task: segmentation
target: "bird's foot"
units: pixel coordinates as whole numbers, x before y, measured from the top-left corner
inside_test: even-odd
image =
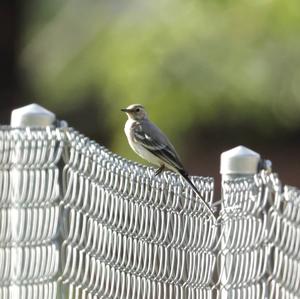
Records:
[[[162,171],[163,173],[163,171],[165,167],[163,164],[162,166],[155,171],[155,176],[158,176]]]

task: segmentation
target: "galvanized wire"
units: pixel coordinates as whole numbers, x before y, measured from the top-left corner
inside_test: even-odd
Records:
[[[64,270],[62,277],[64,283],[70,286],[69,298],[73,298],[74,294],[79,294],[84,298],[198,298],[205,296],[210,299],[213,289],[212,278],[216,264],[216,258],[214,250],[216,246],[217,228],[198,199],[177,176],[167,173],[160,177],[155,177],[153,170],[125,160],[113,154],[75,132],[67,134],[70,152],[63,171],[64,195],[62,203],[65,213],[65,229],[66,235],[62,247]],[[192,178],[207,201],[211,201],[213,194],[213,180],[209,178]]]
[[[228,298],[268,298],[268,294],[266,278],[269,255],[268,238],[268,203],[272,199],[274,191],[272,176],[262,173],[253,177],[225,181],[222,186],[223,198],[222,204],[223,204],[222,216],[224,220],[222,226],[224,233],[219,254],[223,272],[220,274],[222,294]]]
[[[56,240],[58,235],[60,218],[59,205],[60,191],[58,162],[61,158],[63,147],[63,143],[56,131],[49,129],[45,130],[13,129],[3,126],[0,131],[0,186],[1,190],[0,201],[0,299],[37,298],[58,298],[59,290],[58,278],[60,265],[59,250],[59,244]]]
[[[300,298],[300,191],[293,187],[285,186],[284,188],[284,192],[279,194],[274,200],[274,204],[270,212],[270,225],[269,238],[271,246],[272,261],[270,264],[268,282],[270,286],[270,298]]]
[[[300,298],[299,286],[300,276],[300,191],[294,187],[283,186],[275,174],[262,172],[252,177],[222,182],[222,199],[217,224],[213,221],[195,194],[177,175],[167,172],[158,177],[154,177],[154,169],[126,160],[71,129],[14,129],[2,126],[0,135],[0,299],[28,298],[125,299],[134,298],[148,299],[247,298]],[[193,177],[193,181],[206,201],[212,204],[214,187],[213,178]]]

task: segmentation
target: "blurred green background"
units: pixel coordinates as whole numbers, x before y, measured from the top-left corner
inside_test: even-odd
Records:
[[[105,0],[50,0],[36,1],[6,0],[0,5],[1,39],[1,84],[0,88],[1,106],[1,122],[9,122],[11,109],[33,102],[39,103],[57,114],[59,118],[67,120],[69,125],[121,155],[133,160],[141,161],[130,150],[123,132],[125,117],[119,109],[132,103],[143,103],[152,118],[170,137],[188,168],[192,174],[217,177],[219,169],[219,156],[221,152],[240,144],[248,146],[273,162],[274,169],[287,184],[300,186],[300,0],[201,0],[125,1]]]

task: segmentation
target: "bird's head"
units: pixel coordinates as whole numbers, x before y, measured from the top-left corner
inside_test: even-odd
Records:
[[[128,118],[135,120],[140,120],[145,119],[147,118],[147,114],[144,107],[142,105],[138,104],[133,104],[129,106],[126,108],[120,110],[124,112],[127,114]]]

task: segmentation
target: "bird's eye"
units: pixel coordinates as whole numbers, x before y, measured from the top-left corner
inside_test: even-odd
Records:
[[[140,108],[136,108],[136,110],[134,111],[139,112],[140,110]]]

